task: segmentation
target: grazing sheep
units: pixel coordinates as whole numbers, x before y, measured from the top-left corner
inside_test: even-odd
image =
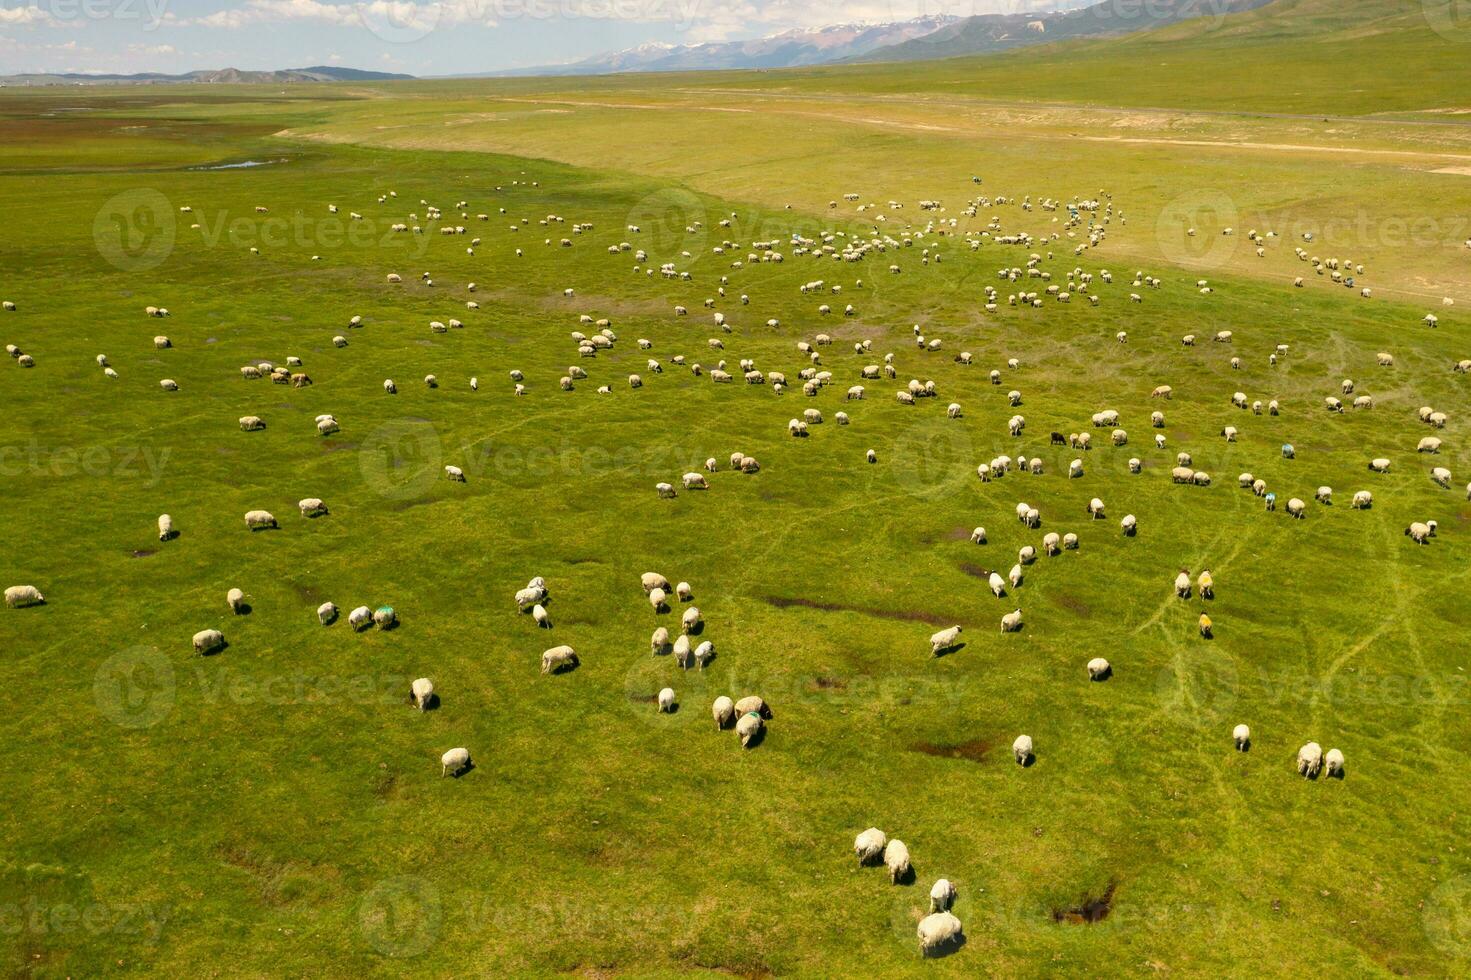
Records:
[[[675,593],[680,601],[687,602],[692,599],[692,589],[688,582],[680,582],[675,588]]]
[[[681,478],[683,486],[688,490],[704,489],[708,489],[708,484],[703,474],[696,472],[684,473]]]
[[[1204,638],[1209,639],[1213,637],[1213,624],[1208,614],[1202,613],[1199,618],[1198,623],[1199,634]]]
[[[729,725],[734,717],[734,707],[730,698],[726,696],[719,696],[712,704],[712,716],[718,730],[722,730]]]
[[[1190,598],[1192,587],[1188,570],[1182,569],[1179,573],[1174,581],[1174,587],[1175,593],[1178,598],[1186,599]]]
[[[696,647],[693,652],[693,659],[697,667],[702,670],[715,656],[715,649],[711,641],[705,640]]]
[[[45,600],[44,596],[32,585],[18,585],[5,588],[5,604],[11,608],[22,608],[34,605],[44,604]]]
[[[1213,577],[1209,569],[1205,569],[1197,576],[1196,584],[1201,599],[1214,600]]]
[[[1194,482],[1194,471],[1186,466],[1176,466],[1171,470],[1172,477],[1172,481],[1177,484],[1190,484]]]
[[[1233,730],[1233,742],[1236,749],[1243,752],[1248,750],[1250,743],[1250,728],[1245,724],[1237,724]]]
[[[971,542],[977,544],[985,544],[987,541],[986,531],[984,527],[976,527],[972,532],[970,538]]]
[[[1439,453],[1443,441],[1437,437],[1431,436],[1427,436],[1418,441],[1417,448],[1417,452],[1432,453]]]
[[[673,486],[666,482],[661,482],[656,484],[656,491],[661,498],[667,499],[671,499],[677,496],[676,492]]]
[[[900,839],[891,839],[887,844],[884,851],[884,862],[887,868],[891,883],[896,884],[902,880],[906,880],[912,872],[910,856],[906,846]]]
[[[309,518],[329,513],[324,501],[319,498],[304,498],[298,501],[299,510],[303,517]]]
[[[1091,499],[1087,507],[1087,513],[1094,519],[1102,519],[1105,515],[1105,509],[1102,500],[1096,497]]]
[[[372,611],[366,606],[360,606],[353,609],[349,614],[348,620],[351,627],[356,631],[360,631],[368,627],[372,621]]]
[[[1374,458],[1369,463],[1368,467],[1372,472],[1384,473],[1388,472],[1392,462],[1387,458]]]
[[[1063,546],[1064,550],[1077,550],[1079,546],[1079,540],[1077,535],[1073,533],[1067,533],[1063,535]]]
[[[1443,467],[1436,467],[1431,470],[1430,477],[1433,482],[1442,487],[1449,488],[1452,478],[1452,474],[1450,470]]]
[[[1323,759],[1321,746],[1315,742],[1309,742],[1299,749],[1296,765],[1298,773],[1308,779],[1315,779],[1321,771]]]
[[[222,648],[225,644],[225,636],[217,629],[207,629],[198,632],[192,637],[193,651],[199,654],[206,655]]]
[[[391,607],[383,606],[372,612],[372,622],[380,629],[385,630],[393,628],[398,624],[397,616],[395,610]]]
[[[646,572],[641,575],[641,585],[646,595],[657,589],[667,592],[670,588],[670,583],[665,577],[658,573],[650,572]]]
[[[550,629],[551,625],[548,614],[544,606],[538,603],[533,606],[531,611],[533,619],[539,628]]]
[[[1344,757],[1341,751],[1335,748],[1328,751],[1323,758],[1327,776],[1331,778],[1342,778],[1344,769]]]
[[[1060,550],[1061,537],[1055,532],[1051,532],[1044,536],[1043,543],[1044,554],[1050,556],[1054,556],[1058,554]]]
[[[1026,766],[1034,755],[1034,747],[1032,738],[1028,735],[1022,734],[1015,739],[1012,748],[1014,758],[1019,765]]]
[[[1289,499],[1286,505],[1287,512],[1292,517],[1296,519],[1305,519],[1305,503],[1301,499],[1293,497]]]
[[[263,510],[250,510],[244,516],[244,520],[248,529],[254,530],[266,528],[274,528],[278,526],[276,520],[272,514]]]
[[[930,893],[930,909],[931,913],[948,911],[952,907],[957,895],[957,888],[946,879],[942,878],[935,882]]]
[[[1132,513],[1124,517],[1121,521],[1121,530],[1124,536],[1135,536],[1137,529],[1137,518]]]
[[[736,732],[739,737],[743,748],[749,748],[760,736],[764,729],[764,720],[760,714],[753,711],[742,715],[736,723]]]
[[[338,616],[338,607],[333,603],[329,601],[322,604],[318,607],[317,612],[320,624],[325,626],[330,624],[336,620]]]
[[[930,638],[932,656],[938,656],[943,652],[956,646],[963,631],[962,626],[956,625],[933,634]]]
[[[917,930],[921,954],[926,957],[946,948],[958,945],[963,939],[963,928],[960,920],[949,911],[938,911],[925,916],[918,925]]]
[[[545,675],[573,669],[579,666],[580,662],[572,647],[567,645],[561,645],[544,651],[541,661],[541,673]]]
[[[447,479],[453,482],[465,482],[465,477],[463,472],[460,467],[449,465],[445,465],[444,470]]]
[[[1000,598],[1006,596],[1006,581],[998,573],[990,572],[988,579],[988,586],[996,597]]]
[[[177,533],[174,528],[171,515],[167,514],[163,514],[159,516],[157,523],[159,540],[164,541],[171,540]]]
[[[657,656],[663,653],[670,645],[669,638],[670,634],[667,628],[661,626],[656,629],[652,635],[650,644],[652,653]]]
[[[1135,458],[1131,458],[1128,462],[1128,469],[1131,474],[1139,474],[1142,470],[1142,460]]]
[[[1034,547],[1030,545],[1026,545],[1019,549],[1018,558],[1019,563],[1023,565],[1029,565],[1035,560],[1036,552]]]
[[[1432,534],[1430,525],[1422,522],[1413,522],[1405,529],[1404,534],[1408,536],[1417,543],[1422,545],[1427,543]]]
[[[171,379],[162,379],[159,383],[162,390],[167,391],[178,391],[179,387],[177,382]]]
[[[648,593],[648,600],[656,613],[663,611],[667,600],[667,593],[661,588],[655,588]]]
[[[657,696],[658,710],[662,713],[668,713],[673,711],[675,704],[675,693],[672,688],[666,687],[659,691]]]
[[[238,615],[243,613],[246,607],[244,600],[244,595],[243,591],[237,588],[231,588],[227,594],[227,604],[234,613]]]
[[[447,776],[458,777],[471,766],[470,753],[466,748],[458,747],[447,751],[441,756],[442,770],[442,777]]]
[[[1022,625],[1022,614],[1020,608],[1003,616],[1001,620],[1001,631],[1005,633],[1019,631]]]
[[[537,584],[529,584],[528,586],[517,591],[514,598],[515,603],[518,609],[523,611],[545,599],[547,594],[543,585]]]
[[[434,696],[434,687],[431,680],[427,678],[418,678],[411,683],[410,696],[411,703],[422,712],[427,710]]]
[[[870,828],[856,836],[854,844],[854,851],[860,866],[877,863],[884,854],[888,841],[884,832],[876,828]]]
[[[690,606],[682,615],[681,625],[684,633],[698,633],[702,625],[702,617],[699,609],[694,606]]]
[[[1100,681],[1107,680],[1111,675],[1111,666],[1105,658],[1097,657],[1090,660],[1087,665],[1087,670],[1090,680],[1095,681]]]

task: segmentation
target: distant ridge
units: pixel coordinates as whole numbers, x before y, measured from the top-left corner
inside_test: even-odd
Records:
[[[47,73],[0,76],[0,85],[136,84],[272,84],[409,80],[415,76],[357,69],[326,66],[315,66],[307,68],[266,71],[248,71],[231,68],[197,71],[181,74],[148,73],[126,74]]]

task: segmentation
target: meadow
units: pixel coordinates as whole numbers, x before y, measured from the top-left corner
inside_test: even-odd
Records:
[[[1229,149],[1070,140],[1073,127],[1112,141],[1106,112],[972,101],[952,133],[953,108],[799,91],[804,115],[782,108],[768,76],[679,81],[561,81],[4,93],[0,185],[9,211],[0,239],[0,339],[34,356],[34,368],[3,364],[4,585],[35,583],[46,605],[0,611],[6,846],[0,850],[0,949],[11,975],[1019,976],[1465,973],[1471,953],[1467,856],[1466,493],[1430,482],[1419,405],[1449,412],[1439,464],[1466,480],[1466,325],[1459,241],[1437,224],[1422,247],[1384,234],[1384,214],[1419,218],[1432,168],[1348,152],[1391,149],[1369,122],[1296,152],[1302,120],[1149,114],[1139,125],[1263,146]],[[701,672],[648,653],[656,618],[637,585],[650,569],[691,583],[719,655]],[[816,333],[834,382],[815,397],[695,376],[671,361],[753,360],[794,380]],[[1329,283],[1291,254],[1303,231],[1367,209],[1372,218],[1309,250],[1361,256],[1375,299]],[[913,932],[938,876],[956,882],[967,944],[945,959],[921,960]],[[1073,268],[1114,274],[1068,302],[1013,308],[1005,296],[1048,283],[997,278],[1035,254],[1055,285]],[[1057,212],[1015,203],[1084,200],[1102,191],[1123,219],[1079,256]],[[748,751],[709,720],[711,699],[755,693],[774,710],[764,742]],[[872,825],[906,841],[916,864],[913,885],[855,865],[852,838]],[[1080,549],[1039,559],[1005,600],[984,585],[1046,531],[1078,533]],[[659,500],[653,486],[739,450],[761,460],[760,474],[711,473],[709,490]],[[1130,442],[1080,452],[1048,443],[1106,407],[1121,411]],[[792,235],[838,243],[890,234],[897,243],[852,264],[793,254]],[[320,626],[316,606],[394,606],[397,630]],[[1309,739],[1347,753],[1346,779],[1301,780],[1293,758]],[[308,388],[241,380],[241,365],[300,356]],[[611,319],[615,347],[583,360],[570,337],[583,314]],[[535,574],[548,580],[550,632],[516,611],[511,595]],[[1299,522],[1235,485],[1244,470],[1310,505]],[[1044,459],[1045,473],[979,481],[975,466],[1003,453]],[[844,403],[862,367],[892,352],[899,377]],[[1179,568],[1214,571],[1215,600],[1173,598]],[[1344,377],[1375,398],[1372,411],[1324,412]],[[1174,486],[1168,472],[1182,449],[1215,478],[1211,487]],[[578,649],[578,670],[541,676],[540,651],[561,642]],[[1405,123],[1434,153],[1458,153],[1459,131]],[[994,216],[1033,245],[966,244]],[[409,681],[431,676],[442,702],[423,714],[407,704]],[[934,380],[940,397],[904,407],[893,395],[910,378]],[[214,626],[229,640],[217,656],[193,656],[189,637]],[[931,658],[928,635],[961,623],[965,646]],[[475,769],[441,779],[439,753],[463,744]],[[759,241],[777,241],[786,261],[731,266]],[[1235,390],[1284,406],[1276,418],[1232,408]],[[279,530],[249,533],[240,516],[255,507],[277,514]],[[1037,740],[1036,764],[1017,767],[1009,745],[1023,731]],[[1449,182],[1434,212],[1453,219],[1467,193]],[[785,428],[808,407],[826,416],[803,440]],[[1429,518],[1440,534],[1420,548],[1402,530]],[[1260,260],[1242,238],[1282,224]],[[1039,531],[1014,520],[1019,499],[1041,509]],[[1114,677],[1090,684],[1084,663],[1108,657]],[[307,521],[294,502],[313,495],[331,512]],[[330,411],[342,432],[319,438],[312,418]],[[1232,750],[1235,723],[1252,725],[1251,751]],[[557,381],[575,363],[590,374],[569,393]],[[1003,635],[999,617],[1019,606],[1026,627]],[[652,699],[667,684],[680,708],[660,715]],[[229,587],[246,591],[248,615],[225,607]],[[158,541],[158,514],[172,514],[178,538]],[[416,212],[425,235],[391,232]],[[645,274],[670,261],[690,279]],[[1162,450],[1147,419],[1166,412]],[[944,349],[917,349],[914,326]]]

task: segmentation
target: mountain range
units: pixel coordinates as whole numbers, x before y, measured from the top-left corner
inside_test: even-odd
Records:
[[[240,84],[253,83],[274,84],[349,81],[355,82],[372,81],[407,80],[414,76],[329,66],[316,66],[307,68],[266,71],[246,71],[233,68],[194,71],[182,74],[147,73],[129,74],[99,74],[77,73],[27,74],[0,76],[1,85],[116,84],[186,83],[203,84]]]

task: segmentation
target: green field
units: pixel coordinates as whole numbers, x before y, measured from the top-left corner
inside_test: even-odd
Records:
[[[35,359],[0,363],[0,479],[9,522],[0,585],[35,584],[46,604],[0,611],[6,845],[0,849],[0,949],[9,975],[1039,976],[1466,975],[1471,969],[1468,737],[1467,376],[1451,368],[1469,356],[1471,177],[1443,171],[1471,149],[1440,88],[1417,103],[1398,89],[1323,127],[1328,101],[1230,88],[1174,107],[1084,87],[987,88],[949,62],[790,73],[251,89],[160,88],[0,93],[0,299],[0,339]],[[718,656],[701,672],[649,654],[649,634],[682,613],[653,614],[638,581],[647,570],[690,583]],[[967,943],[947,958],[921,959],[914,934],[936,878],[956,882]],[[915,865],[910,885],[855,864],[852,838],[872,825],[906,841]],[[761,694],[774,714],[756,748],[713,726],[711,701]],[[1037,560],[1005,599],[985,585],[1049,532],[1078,534],[1080,548]],[[1346,753],[1346,778],[1303,781],[1293,760],[1309,739]],[[825,332],[830,385],[804,397],[798,343]],[[1066,204],[1099,198],[1114,209],[1102,242],[1075,255],[1093,212],[1069,229]],[[300,357],[309,388],[242,379],[241,366]],[[511,599],[532,575],[546,577],[552,629],[539,630]],[[1356,288],[1335,286],[1294,253],[1364,262]],[[1001,454],[1041,458],[1045,472],[979,480],[976,467]],[[794,234],[816,246],[890,240],[853,263],[799,253]],[[1214,573],[1215,599],[1173,597],[1180,568]],[[389,604],[399,628],[353,632],[346,611]],[[570,335],[610,319],[613,348],[583,359]],[[577,648],[579,669],[543,677],[539,654],[562,642]],[[848,403],[843,392],[890,352],[897,373]],[[745,358],[792,381],[785,393],[741,381]],[[708,491],[654,492],[717,458]],[[441,703],[423,714],[407,703],[412,679],[432,677]],[[1183,450],[1214,484],[1179,487],[1169,473]],[[1064,304],[1045,293],[1075,269],[1096,277]],[[894,394],[911,379],[934,380],[938,397],[902,406]],[[963,624],[963,648],[931,658],[928,636]],[[1373,409],[1325,412],[1345,378]],[[467,746],[475,768],[441,779],[439,754]],[[1134,58],[1128,39],[1079,47],[1078,57]],[[1088,420],[1109,407],[1122,413],[1124,447]],[[1017,767],[1009,746],[1024,731],[1036,740],[1036,764]],[[1278,510],[1236,485],[1243,471],[1266,480]],[[191,636],[218,627],[226,649],[196,657]],[[1278,417],[1232,407],[1235,392],[1283,406]],[[796,440],[786,422],[812,407],[826,419]],[[1402,531],[1428,519],[1440,532],[1421,548]],[[1042,66],[1071,48],[994,58]],[[248,531],[250,509],[271,510],[279,529]],[[1100,655],[1115,674],[1090,684],[1083,665]],[[1018,500],[1041,510],[1035,531],[1014,519]],[[1442,431],[1417,420],[1421,405],[1449,413]],[[753,476],[728,468],[736,450],[761,461]],[[1048,437],[1093,431],[1086,453]],[[330,599],[344,618],[323,628],[314,610]],[[1251,725],[1251,751],[1233,751],[1231,730]],[[323,497],[331,513],[300,517],[305,497]],[[1025,627],[1003,635],[1000,616],[1020,607]],[[224,596],[238,586],[250,612],[233,615]],[[784,262],[744,261],[768,241]],[[1247,231],[1278,231],[1255,256]],[[735,383],[710,382],[722,357]]]

